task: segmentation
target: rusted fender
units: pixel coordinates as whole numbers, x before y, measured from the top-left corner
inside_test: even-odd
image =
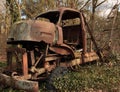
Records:
[[[18,79],[8,76],[4,74],[0,73],[0,85],[1,83],[4,87],[4,85],[7,86],[12,87],[17,89],[24,90],[28,92],[39,92],[39,87],[38,82],[25,80],[23,79]]]
[[[75,56],[74,52],[71,47],[65,44],[62,44],[58,46],[53,46],[49,47],[50,50],[58,54],[63,55],[71,55],[74,60]]]

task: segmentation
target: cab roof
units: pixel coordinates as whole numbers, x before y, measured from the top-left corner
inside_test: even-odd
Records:
[[[42,13],[35,18],[36,19],[40,17],[46,18],[50,20],[52,22],[57,22],[60,16],[62,16],[62,20],[70,19],[77,18],[80,16],[80,11],[70,8],[62,7],[59,8],[55,10],[50,10],[46,12]]]

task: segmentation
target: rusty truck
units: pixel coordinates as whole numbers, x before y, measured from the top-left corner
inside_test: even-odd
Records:
[[[95,45],[96,49],[97,47],[96,43],[95,41],[86,22],[85,18],[82,12],[74,9],[63,7],[62,7],[55,10],[51,10],[40,14],[33,19],[19,21],[13,24],[10,30],[10,32],[7,41],[8,46],[6,52],[7,50],[7,66],[1,74],[0,72],[0,82],[1,84],[11,86],[15,88],[20,89],[26,90],[30,92],[36,92],[39,90],[39,86],[37,81],[41,79],[44,79],[50,75],[53,70],[60,66],[61,67],[70,67],[97,60],[100,58],[100,52],[96,50],[88,51],[88,41],[87,34],[89,33],[92,40]]]

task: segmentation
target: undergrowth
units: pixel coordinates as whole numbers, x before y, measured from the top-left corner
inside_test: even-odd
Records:
[[[88,92],[92,91],[90,92],[95,92],[99,90],[102,90],[108,92],[119,92],[120,90],[120,61],[116,59],[114,57],[109,59],[109,62],[105,63],[99,63],[91,64],[91,63],[83,65],[78,67],[78,71],[69,71],[69,73],[64,76],[56,78],[54,82],[54,86],[60,91],[57,92]],[[17,91],[10,88],[8,88],[1,92],[22,92],[17,90]],[[41,84],[40,85],[40,92],[45,92],[45,82]],[[0,63],[0,67],[5,66],[5,63]]]
[[[71,71],[66,75],[62,77],[56,79],[54,83],[55,87],[58,89],[63,92],[66,91],[64,92],[75,91],[80,91],[84,92],[83,91],[87,92],[85,91],[96,90],[103,90],[109,92],[113,92],[113,90],[119,90],[120,92],[120,77],[119,79],[120,75],[120,66],[119,68],[120,63],[119,61],[114,59],[115,60],[111,59],[111,61],[107,63],[102,64],[102,66],[100,63],[100,65],[96,63],[97,64],[88,64],[84,66],[79,66],[79,70],[77,72]]]

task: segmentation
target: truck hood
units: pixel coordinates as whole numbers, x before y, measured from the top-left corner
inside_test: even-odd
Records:
[[[39,42],[43,41],[47,43],[54,43],[56,37],[55,36],[56,27],[53,23],[37,20],[25,20],[18,22],[13,25],[11,29],[8,37],[8,41],[6,42],[10,43],[9,42],[28,41],[34,41]]]

